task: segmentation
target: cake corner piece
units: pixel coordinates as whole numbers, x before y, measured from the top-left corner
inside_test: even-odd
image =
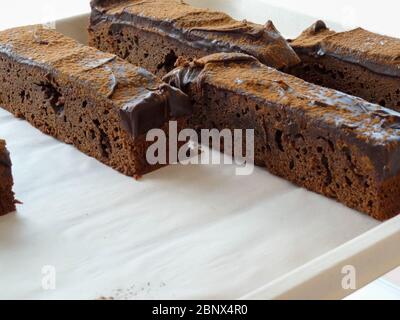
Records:
[[[14,192],[12,190],[13,186],[12,165],[9,152],[6,147],[6,143],[5,140],[0,139],[0,216],[16,211],[16,201],[14,196]]]

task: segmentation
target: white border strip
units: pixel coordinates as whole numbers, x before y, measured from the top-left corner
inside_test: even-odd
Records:
[[[278,300],[289,299],[323,300],[330,299],[341,299],[355,292],[357,290],[345,290],[342,286],[342,280],[345,275],[342,273],[343,267],[350,265],[355,267],[356,271],[356,277],[357,289],[361,288],[400,265],[400,216],[398,216],[343,245],[276,280],[248,294],[240,299],[274,299]]]

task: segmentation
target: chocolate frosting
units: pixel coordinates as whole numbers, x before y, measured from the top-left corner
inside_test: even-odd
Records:
[[[400,77],[400,39],[398,39],[373,33],[360,28],[349,31],[338,33],[328,29],[322,21],[318,21],[307,29],[296,39],[291,44],[296,52],[312,55],[317,57],[330,56],[340,60],[359,65],[373,72],[384,75],[395,77]]]
[[[236,21],[225,13],[212,11],[208,9],[195,8],[181,1],[173,0],[96,0],[91,2],[92,10],[91,22],[92,26],[104,21],[110,22],[112,26],[129,25],[175,39],[186,45],[212,53],[219,52],[243,52],[257,57],[262,63],[279,69],[283,69],[297,64],[301,61],[286,41],[280,34],[270,20],[264,26],[245,21]]]
[[[169,120],[185,116],[189,116],[192,112],[192,106],[186,95],[181,92],[183,91],[166,84],[162,84],[156,89],[145,92],[141,95],[135,97],[120,110],[120,114],[123,126],[134,138],[145,133],[154,128],[159,128]]]
[[[288,113],[293,112],[300,113],[306,120],[310,127],[323,128],[329,132],[329,136],[355,146],[370,159],[379,179],[385,179],[400,173],[400,113],[391,110],[365,101],[359,98],[330,89],[311,84],[297,78],[268,67],[262,64],[254,58],[247,55],[233,53],[225,54],[221,53],[208,56],[192,62],[181,60],[177,69],[165,76],[163,80],[185,91],[192,86],[200,89],[207,85],[239,94],[258,101],[259,105],[266,107],[273,105],[287,109]]]
[[[59,87],[69,87],[72,82],[84,89],[87,94],[99,98],[107,99],[121,118],[121,126],[127,130],[134,138],[141,134],[145,134],[149,129],[161,127],[168,119],[187,116],[191,113],[192,107],[189,98],[182,92],[162,82],[149,72],[142,68],[136,67],[113,55],[83,45],[53,30],[45,29],[40,26],[28,26],[0,32],[0,55],[5,55],[20,63],[39,68],[47,73],[47,80],[50,84],[55,84]]]

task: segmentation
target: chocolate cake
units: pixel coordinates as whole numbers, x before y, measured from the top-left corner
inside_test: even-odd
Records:
[[[9,152],[6,148],[6,142],[0,138],[0,216],[7,214],[16,210],[15,203],[14,194],[12,190],[13,184],[12,169],[11,171],[12,164],[10,158]]]
[[[307,81],[335,89],[361,97],[367,100],[400,111],[400,39],[393,38],[369,32],[360,28],[345,32],[338,33],[327,28],[324,22],[318,21],[294,40],[291,44],[302,60],[302,63],[294,68],[289,72]]]
[[[164,80],[187,93],[195,103],[190,125],[197,128],[236,129],[255,129],[255,163],[264,166],[271,172],[305,188],[336,199],[350,207],[366,213],[382,221],[392,217],[400,212],[400,113],[340,92],[308,83],[300,79],[265,66],[251,56],[235,53],[219,53],[193,61],[178,61],[179,67],[167,75]]]
[[[92,11],[89,30],[89,44],[103,51],[114,53],[136,65],[142,66],[154,73],[161,76],[173,69],[177,57],[197,58],[210,54],[220,52],[240,52],[255,56],[266,65],[280,69],[285,69],[300,62],[299,58],[270,21],[264,26],[245,21],[236,21],[225,13],[212,11],[208,9],[196,8],[178,0],[93,0],[91,3]]]
[[[153,128],[165,128],[169,120],[177,120],[180,127],[185,125],[187,116],[191,113],[192,108],[188,97],[180,91],[160,81],[152,74],[144,69],[136,67],[112,54],[105,53],[78,43],[74,40],[52,30],[45,29],[39,26],[31,26],[12,29],[0,32],[0,74],[2,78],[0,82],[0,105],[18,117],[25,119],[41,131],[67,143],[72,144],[86,154],[127,175],[137,177],[159,167],[148,164],[146,160],[147,147],[153,142],[146,142],[146,133]]]

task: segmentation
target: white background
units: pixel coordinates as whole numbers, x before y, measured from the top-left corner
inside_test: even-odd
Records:
[[[270,3],[275,6],[279,7],[281,6],[290,11],[297,11],[311,17],[316,17],[335,22],[343,28],[349,28],[360,26],[370,30],[393,36],[400,36],[400,24],[398,17],[400,7],[400,3],[396,1],[382,0],[378,2],[367,1],[337,0],[333,2],[310,0],[306,1],[282,0],[258,0]],[[65,1],[43,0],[13,0],[2,4],[2,10],[0,10],[0,29],[21,25],[45,22],[89,11],[89,0],[71,0]],[[378,295],[382,297],[393,298],[399,297],[397,289],[385,280],[381,280],[370,285],[370,290],[363,290],[355,296],[364,298]],[[393,282],[399,281],[399,271],[393,273],[390,277]],[[268,20],[268,12],[263,13],[259,12],[260,20],[264,18]],[[246,5],[246,0],[238,0],[238,7]],[[277,24],[279,29],[284,30],[284,26],[280,26],[278,21]]]
[[[391,0],[370,1],[354,0],[337,0],[333,1],[307,0],[298,1],[294,0],[259,0],[261,1],[292,10],[311,16],[334,21],[342,25],[346,28],[352,28],[360,26],[369,30],[378,32],[394,36],[400,36],[399,20],[398,15],[400,7],[400,2]]]
[[[394,36],[400,36],[399,20],[398,15],[400,11],[400,2],[391,0],[370,1],[350,0],[323,1],[319,0],[305,0],[301,1],[293,0],[258,0],[279,7],[283,7],[288,10],[299,12],[311,17],[316,17],[327,20],[334,21],[346,28],[361,26],[370,30]],[[14,0],[2,3],[2,10],[0,10],[0,27],[2,28],[31,23],[44,22],[85,12],[89,10],[89,0],[68,0],[64,1],[48,0]],[[268,20],[268,12],[259,12],[260,19]],[[239,6],[246,6],[246,0],[237,0]]]

